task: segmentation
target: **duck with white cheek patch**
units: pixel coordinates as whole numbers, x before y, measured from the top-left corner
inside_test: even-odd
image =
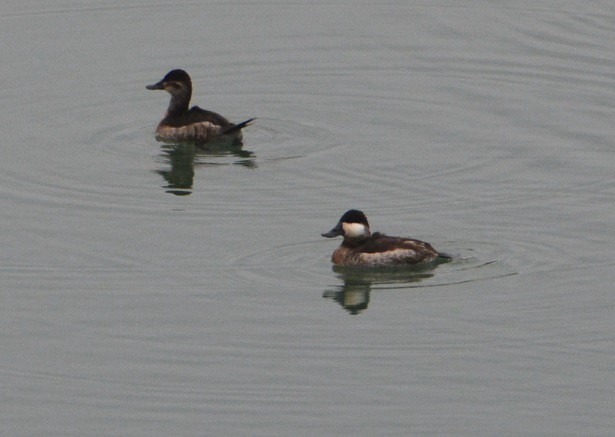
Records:
[[[438,252],[429,243],[418,240],[408,238],[389,236],[377,232],[372,234],[365,214],[358,210],[348,210],[340,219],[336,226],[328,232],[321,235],[327,238],[333,238],[337,236],[343,236],[343,240],[340,246],[333,252],[332,261],[335,265],[348,266],[381,266],[412,265],[437,261],[443,262],[449,260],[450,256]]]

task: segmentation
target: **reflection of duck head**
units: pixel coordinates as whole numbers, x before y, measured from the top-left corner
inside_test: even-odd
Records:
[[[157,170],[157,173],[161,175],[168,183],[165,188],[167,188],[169,193],[177,195],[189,195],[193,186],[194,178],[194,159],[195,155],[193,147],[171,147],[163,149],[170,165],[170,169],[162,170]]]
[[[344,236],[342,244],[333,252],[332,261],[335,265],[356,266],[379,266],[412,265],[437,261],[441,261],[451,258],[436,251],[429,243],[414,239],[388,236],[380,233],[371,233],[368,221],[364,213],[358,210],[348,210],[340,219],[336,226],[328,232],[322,234],[323,237],[332,238],[338,236]]]
[[[344,282],[344,285],[335,290],[328,290],[323,293],[323,297],[330,298],[337,302],[351,314],[355,315],[366,309],[367,309],[369,303],[371,284],[370,282],[356,281],[351,279]]]
[[[242,134],[241,130],[251,124],[253,118],[237,124],[231,122],[219,114],[194,106],[188,109],[192,94],[192,85],[190,76],[183,70],[175,69],[166,74],[163,79],[154,84],[145,87],[150,90],[164,90],[172,96],[165,116],[158,125],[156,131],[156,140],[166,142],[193,142],[201,144],[217,141],[233,144],[242,144]]]

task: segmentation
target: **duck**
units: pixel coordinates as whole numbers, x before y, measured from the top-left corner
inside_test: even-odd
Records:
[[[149,90],[164,90],[172,96],[165,116],[159,123],[156,129],[156,140],[163,142],[192,142],[198,144],[203,144],[218,141],[235,145],[241,145],[243,140],[241,130],[253,123],[254,117],[237,124],[231,122],[220,114],[194,106],[188,109],[192,94],[192,81],[187,72],[181,69],[174,69],[169,72],[157,83],[145,87]]]
[[[450,256],[439,252],[429,243],[415,239],[385,235],[379,232],[371,233],[369,223],[365,214],[361,210],[351,209],[344,213],[335,227],[328,232],[320,234],[324,237],[331,238],[343,236],[342,244],[333,253],[331,259],[332,263],[339,266],[391,266],[410,265],[449,260]]]

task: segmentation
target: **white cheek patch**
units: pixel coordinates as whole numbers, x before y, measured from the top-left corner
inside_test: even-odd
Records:
[[[350,238],[355,238],[360,237],[366,235],[366,228],[363,224],[359,223],[344,223],[342,224],[344,232],[344,235]]]

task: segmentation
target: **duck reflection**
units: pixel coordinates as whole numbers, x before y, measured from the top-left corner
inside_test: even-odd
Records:
[[[372,285],[385,285],[379,289],[386,288],[386,285],[410,284],[414,285],[426,279],[434,276],[433,270],[438,266],[432,264],[418,267],[406,268],[383,267],[381,268],[363,268],[343,266],[334,266],[333,270],[343,282],[343,284],[333,289],[324,291],[323,297],[332,299],[339,304],[353,316],[367,309],[370,299],[370,294]]]
[[[368,308],[369,300],[370,300],[371,282],[352,278],[343,278],[344,284],[332,290],[325,290],[323,294],[323,298],[330,298],[339,304],[351,314],[355,315]]]
[[[257,168],[254,152],[242,149],[242,144],[237,145],[225,143],[210,143],[203,145],[189,144],[165,144],[161,149],[162,160],[171,167],[155,171],[162,176],[166,182],[164,186],[168,193],[176,195],[190,195],[194,181],[194,167],[199,166],[230,165],[230,164],[243,166],[249,168]],[[231,161],[225,160],[230,157]],[[237,160],[234,158],[242,158]]]

